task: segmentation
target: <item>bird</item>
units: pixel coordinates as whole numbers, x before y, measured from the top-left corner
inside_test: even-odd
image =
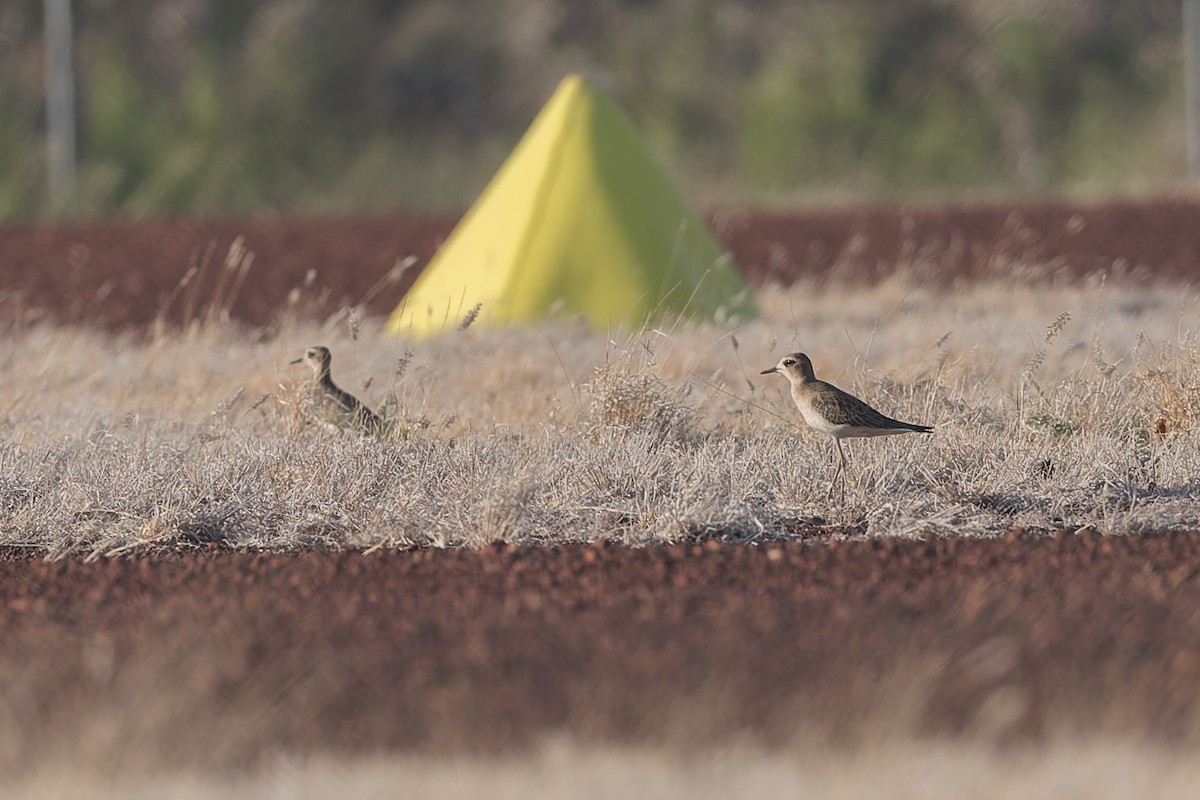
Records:
[[[352,424],[372,433],[379,433],[382,427],[382,421],[378,415],[354,396],[335,384],[331,376],[331,352],[325,345],[308,347],[303,357],[289,362],[293,364],[304,362],[312,369],[314,382],[327,402],[336,408],[338,416],[349,420]]]
[[[832,437],[839,457],[838,467],[830,483],[829,494],[846,467],[846,458],[840,442],[844,438],[894,435],[912,432],[931,433],[934,428],[925,425],[903,422],[884,415],[863,401],[829,383],[817,379],[810,359],[806,354],[797,352],[784,356],[776,366],[762,371],[762,375],[780,373],[789,381],[792,397],[808,427]]]

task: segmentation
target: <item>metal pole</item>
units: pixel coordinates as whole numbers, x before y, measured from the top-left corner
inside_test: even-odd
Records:
[[[76,166],[75,159],[75,137],[74,94],[72,60],[72,22],[70,0],[44,0],[46,109],[47,119],[47,167],[50,199],[53,211],[60,212],[69,209],[74,190]]]
[[[1200,0],[1183,0],[1183,22],[1184,84],[1185,88],[1187,151],[1189,172],[1193,176],[1200,175]]]

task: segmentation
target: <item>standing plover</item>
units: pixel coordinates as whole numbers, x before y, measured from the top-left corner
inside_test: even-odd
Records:
[[[354,396],[336,385],[332,380],[330,368],[331,362],[331,351],[323,346],[314,346],[308,348],[302,358],[289,362],[295,364],[302,361],[308,364],[313,372],[314,381],[327,402],[334,406],[339,417],[349,420],[353,424],[373,433],[379,433],[382,424],[378,415]]]
[[[789,380],[792,397],[808,426],[833,438],[840,460],[829,489],[829,494],[846,465],[846,458],[840,442],[842,438],[883,436],[913,432],[930,433],[933,427],[899,421],[884,415],[854,396],[826,382],[816,379],[810,358],[802,353],[793,353],[782,358],[776,366],[765,370],[761,374],[780,373]]]

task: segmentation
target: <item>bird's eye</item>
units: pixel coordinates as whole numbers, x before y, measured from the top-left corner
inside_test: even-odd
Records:
[[[783,362],[785,366],[792,366],[796,363],[794,359],[789,358],[784,360],[784,362]]]

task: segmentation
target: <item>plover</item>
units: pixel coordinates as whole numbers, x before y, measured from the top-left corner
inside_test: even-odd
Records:
[[[309,365],[313,372],[314,381],[326,401],[334,407],[339,417],[347,420],[351,423],[373,433],[378,433],[383,425],[377,414],[351,394],[335,384],[331,376],[331,351],[325,346],[314,346],[308,348],[302,358],[289,362],[295,364],[303,361]]]
[[[846,466],[846,458],[841,445],[842,438],[883,436],[913,432],[930,433],[933,427],[899,421],[884,415],[856,397],[826,382],[817,379],[810,359],[803,353],[793,353],[783,357],[775,367],[765,370],[761,374],[780,373],[789,380],[792,397],[809,427],[832,437],[839,457],[838,467],[830,484],[829,493]]]

